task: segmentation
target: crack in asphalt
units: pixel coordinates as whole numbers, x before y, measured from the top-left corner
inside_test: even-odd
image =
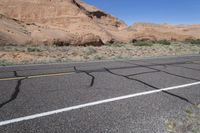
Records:
[[[81,70],[78,70],[74,65],[74,69],[76,73],[84,73],[90,77],[91,77],[90,87],[92,87],[94,85],[95,77],[96,76],[94,76],[89,72]]]
[[[128,77],[130,76],[118,74],[113,72],[107,68],[103,68],[109,73],[117,76],[123,77],[129,80],[134,80],[135,81],[143,84],[157,90],[160,90],[160,88],[156,87],[145,82],[138,79],[132,78]],[[190,104],[195,105],[195,104],[190,101],[190,100],[186,98],[172,93],[164,90],[160,91],[164,93],[172,96],[182,100]]]
[[[167,74],[179,77],[192,80],[199,81],[199,79],[195,79],[193,78],[180,75],[171,73],[166,71],[154,68],[151,67],[156,66],[162,66],[166,67],[171,65],[186,64],[188,63],[188,61],[182,62],[160,64],[142,65],[126,61],[122,61],[136,66],[121,67],[109,68],[110,69],[106,68],[97,70],[87,70],[89,71],[79,70],[77,69],[75,65],[74,67],[74,71],[77,73],[84,73],[90,77],[91,77],[91,81],[89,86],[91,87],[94,85],[95,77],[95,76],[90,73],[95,72],[102,72],[106,71],[114,75],[123,77],[127,79],[136,81],[150,87],[156,89],[160,89],[156,87],[138,79],[136,79],[129,76],[133,76],[140,75],[150,73],[162,72]],[[125,75],[118,74],[111,71],[112,70],[124,69],[131,68],[138,68],[140,67],[147,68],[152,70],[154,71],[147,72],[143,72],[135,74]],[[22,83],[23,80],[27,79],[27,77],[23,78],[25,79],[19,79],[17,82],[17,84],[14,91],[10,97],[10,99],[0,104],[0,108],[1,108],[7,104],[15,100],[20,92],[20,87]],[[169,95],[176,97],[189,103],[193,105],[195,104],[193,103],[186,98],[183,97],[169,92],[167,91],[161,91]],[[11,71],[13,72],[15,77],[19,77],[17,71]],[[187,68],[189,69],[193,69],[193,68]],[[179,66],[176,66],[176,67],[180,67]],[[181,67],[183,67],[184,66],[180,66]],[[194,69],[194,70],[198,70],[196,69]],[[145,62],[144,60],[143,62]]]
[[[138,67],[142,67],[150,69],[157,71],[158,71],[171,75],[183,78],[192,80],[196,81],[200,81],[199,79],[197,79],[189,77],[184,76],[177,74],[171,73],[167,71],[162,70],[155,68],[145,65],[142,65],[135,63],[125,61],[123,62],[128,63],[133,65],[137,65]],[[161,65],[159,66],[163,66],[165,65]],[[144,61],[143,60],[143,62],[144,62]]]
[[[14,90],[14,91],[10,97],[10,99],[0,104],[0,108],[1,108],[9,103],[13,101],[17,98],[19,93],[20,93],[20,87],[22,83],[22,81],[26,79],[26,78],[22,79],[21,79],[17,81],[17,84]],[[16,71],[14,71],[15,78],[16,77],[18,77],[18,75]]]
[[[172,66],[179,67],[192,70],[196,71],[200,71],[200,69],[188,67],[183,66],[171,65]]]
[[[167,65],[172,65],[187,64],[191,62],[185,61],[183,62],[175,62],[167,63],[163,64],[165,63],[159,64],[157,64],[145,65],[150,67],[153,66],[151,67],[156,66],[164,66],[166,69]],[[134,66],[128,66],[118,67],[108,68],[111,70],[128,69],[136,68],[140,68],[142,66],[138,66],[131,64]],[[87,70],[88,73],[97,72],[104,72],[105,70],[101,68],[99,69]],[[118,61],[123,63],[127,63],[132,64],[130,62],[122,61]]]
[[[179,65],[184,64],[198,64],[199,66],[199,63],[194,63],[194,61],[198,61],[199,60],[195,60],[191,61],[186,61],[178,62],[164,63],[160,64],[148,65],[146,66],[155,66],[170,65],[178,65],[181,64]],[[25,69],[25,68],[22,70],[18,70],[16,71],[20,71],[35,70],[44,70],[42,69],[47,70],[54,70],[64,68],[70,68],[74,66],[68,66],[70,67],[64,66],[62,67],[57,68],[59,67],[55,68],[57,67],[54,68],[44,67],[46,68],[41,68],[29,69]],[[0,73],[13,72],[13,70],[7,70],[9,71],[4,72],[6,71],[0,71]],[[133,66],[131,67],[130,68],[136,68],[134,67],[136,66]],[[124,68],[129,68],[128,66]],[[119,62],[121,62],[120,60]]]
[[[151,71],[147,72],[143,72],[134,74],[127,75],[125,75],[129,77],[132,76],[140,75],[145,74],[152,73],[161,72],[159,71]]]
[[[15,77],[18,77],[17,71],[13,71]]]

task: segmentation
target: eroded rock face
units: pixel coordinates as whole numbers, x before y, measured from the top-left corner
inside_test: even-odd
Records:
[[[13,18],[19,21],[30,24],[34,24],[36,26],[40,26],[40,30],[41,32],[36,34],[35,30],[39,30],[38,29],[27,26],[30,33],[34,33],[31,36],[34,42],[39,39],[38,35],[42,34],[41,38],[45,38],[42,36],[47,36],[52,37],[52,36],[45,33],[46,32],[41,33],[43,31],[50,30],[56,34],[61,34],[58,32],[65,32],[72,35],[76,36],[78,38],[82,38],[86,37],[87,42],[90,42],[88,38],[87,34],[93,34],[94,39],[90,37],[91,41],[98,40],[95,36],[99,36],[102,41],[106,42],[112,39],[112,31],[117,32],[127,27],[124,23],[120,21],[116,18],[94,7],[77,0],[16,0],[0,0],[0,13],[10,18]],[[50,38],[50,40],[46,39],[50,42],[55,39],[61,39],[59,38]],[[80,43],[85,41],[79,40]],[[42,42],[42,40],[38,40],[38,42]],[[60,38],[63,40],[63,37]]]
[[[148,39],[151,40],[164,40],[162,39],[173,41],[185,41],[189,39],[191,39],[200,38],[200,25],[178,25],[160,24],[155,24],[141,23],[137,23],[127,29],[135,31],[134,35],[133,33],[133,38],[136,40]]]
[[[0,45],[3,44],[1,45],[12,44],[25,44],[25,43],[30,41],[31,40],[30,36],[30,32],[27,31],[27,30],[19,21],[5,17],[4,15],[0,15]]]
[[[92,34],[87,34],[82,36],[77,40],[81,40],[79,44],[83,45],[84,46],[92,45],[93,46],[100,46],[104,44],[99,36]],[[76,44],[78,44],[77,42]]]

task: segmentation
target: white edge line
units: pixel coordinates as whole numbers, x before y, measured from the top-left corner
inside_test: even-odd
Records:
[[[195,82],[193,83],[192,83],[176,86],[165,88],[162,89],[149,91],[137,93],[123,96],[113,98],[97,101],[84,104],[68,107],[56,110],[46,112],[32,115],[18,118],[13,119],[9,120],[2,121],[0,122],[0,126],[2,126],[6,125],[23,121],[30,120],[42,117],[49,116],[51,115],[69,111],[83,108],[97,105],[112,102],[122,100],[139,96],[153,94],[153,93],[157,93],[163,91],[173,90],[176,89],[183,88],[191,86],[199,85],[200,83],[200,82]]]

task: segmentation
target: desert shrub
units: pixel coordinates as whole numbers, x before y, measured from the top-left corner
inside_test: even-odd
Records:
[[[80,55],[79,54],[77,51],[73,51],[71,54],[71,55],[76,56]]]
[[[171,42],[167,40],[158,40],[160,41],[156,41],[156,43],[164,45],[171,45]]]
[[[112,44],[107,44],[107,46],[112,47],[123,47],[124,45],[120,43],[114,43]]]
[[[190,41],[191,44],[196,44],[200,45],[200,39],[193,39],[191,40]]]
[[[103,60],[105,58],[103,56],[97,55],[93,57],[95,58],[93,59],[98,60]]]
[[[84,55],[83,58],[87,60],[90,59],[88,56]]]
[[[86,53],[87,55],[91,55],[96,53],[97,51],[97,50],[91,47],[88,47],[88,51]]]
[[[123,47],[124,45],[124,43],[119,41],[113,40],[111,40],[107,42],[106,45],[106,46],[115,47]]]
[[[27,50],[29,52],[42,52],[42,49],[39,47],[28,47]]]
[[[58,46],[69,46],[70,44],[70,43],[66,41],[56,40],[53,42],[53,45]]]
[[[149,40],[145,40],[147,41],[137,41],[132,44],[135,46],[152,46],[153,44],[153,42]]]
[[[185,132],[190,133],[199,133],[200,129],[199,123],[200,121],[200,113],[197,111],[198,109],[199,111],[199,104],[196,108],[197,110],[192,109],[193,108],[189,108],[184,111],[186,115],[180,119],[175,118],[171,118],[167,120],[166,120],[165,124],[166,128],[169,133],[181,133]]]
[[[5,66],[12,65],[15,64],[11,62],[6,60],[0,60],[0,66]]]

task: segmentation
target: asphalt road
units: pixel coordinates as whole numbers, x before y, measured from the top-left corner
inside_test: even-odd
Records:
[[[163,133],[167,132],[166,127],[166,120],[173,118],[178,120],[185,117],[185,109],[192,108],[200,103],[200,56],[191,56],[145,59],[126,60],[116,61],[106,61],[98,62],[78,63],[26,66],[4,67],[0,67],[0,133]]]

